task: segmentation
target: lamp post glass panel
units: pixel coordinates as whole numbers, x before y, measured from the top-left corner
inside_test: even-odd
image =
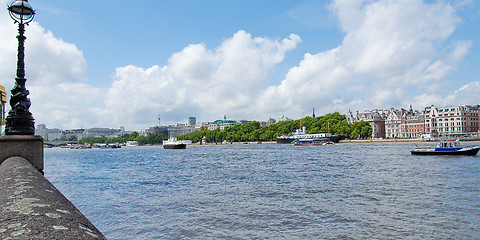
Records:
[[[25,77],[24,48],[24,42],[26,38],[24,35],[26,25],[34,19],[35,12],[28,2],[28,0],[15,0],[8,8],[9,13],[14,22],[19,24],[19,30],[18,28],[19,35],[17,36],[18,42],[17,72],[15,80],[15,85],[11,92],[10,104],[11,108],[6,119],[6,124],[5,135],[34,135],[35,130],[34,127],[34,119],[29,110],[31,103],[29,98],[27,98],[29,92],[25,87],[26,78]]]

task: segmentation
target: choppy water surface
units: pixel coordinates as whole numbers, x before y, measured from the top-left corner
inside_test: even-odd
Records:
[[[408,152],[415,144],[384,143],[380,144],[341,144],[330,146],[248,145],[189,146],[184,150],[165,150],[160,147],[138,147],[132,148],[79,150],[45,149],[45,175],[65,195],[110,239],[344,239],[400,239],[480,239],[480,157],[413,156]]]

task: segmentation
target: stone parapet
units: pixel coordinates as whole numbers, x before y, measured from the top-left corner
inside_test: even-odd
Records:
[[[2,161],[0,168],[0,239],[106,239],[102,233],[63,195],[30,163],[26,159],[19,157],[12,157]]]
[[[21,157],[27,160],[39,171],[43,172],[44,167],[43,156],[44,158],[43,149],[43,139],[41,136],[29,135],[10,135],[6,136],[0,136],[0,165],[7,159],[11,157]]]

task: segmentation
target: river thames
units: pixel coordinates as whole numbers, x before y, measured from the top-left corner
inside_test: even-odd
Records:
[[[340,144],[324,146],[299,146],[270,144],[189,146],[184,150],[164,150],[161,146],[79,150],[61,149],[45,149],[45,175],[108,239],[480,239],[480,157],[413,156],[408,152],[416,146],[412,143],[366,143],[362,144]],[[425,146],[434,144],[420,143]]]

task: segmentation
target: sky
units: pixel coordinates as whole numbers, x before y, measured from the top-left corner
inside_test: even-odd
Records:
[[[422,109],[433,104],[439,107],[480,104],[480,2],[473,0],[321,0],[317,1],[265,0],[260,1],[244,0],[187,0],[101,1],[29,0],[36,13],[35,19],[26,28],[26,84],[32,104],[31,108],[36,124],[46,124],[48,128],[70,129],[100,127],[116,128],[122,126],[129,130],[142,130],[154,126],[187,122],[188,117],[196,117],[198,122],[210,122],[226,116],[230,119],[266,121],[270,118],[278,119],[283,116],[295,119],[311,115],[313,107],[317,116],[333,112],[345,113],[375,109],[406,108]],[[0,82],[8,91],[13,88],[16,70],[17,26],[10,18],[6,7],[11,1],[0,0],[0,5],[5,6],[0,15]]]

